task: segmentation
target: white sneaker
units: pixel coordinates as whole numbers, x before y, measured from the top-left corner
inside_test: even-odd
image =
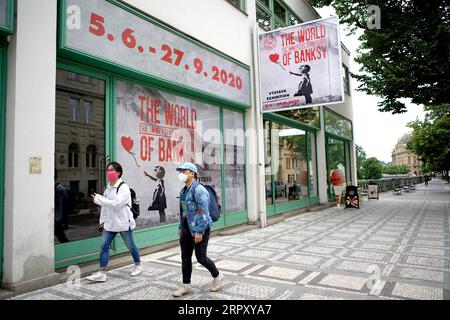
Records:
[[[220,274],[215,278],[214,278],[213,282],[213,286],[211,287],[210,291],[214,292],[219,291],[223,286],[224,275]]]
[[[107,278],[106,274],[107,273],[98,271],[99,272],[94,273],[86,278],[88,280],[94,282],[106,282]]]
[[[132,272],[129,274],[133,277],[135,277],[139,275],[140,273],[141,275],[142,269],[140,265],[135,265],[133,268]]]
[[[184,285],[171,294],[175,297],[180,297],[182,296],[193,292],[192,288],[189,286]]]

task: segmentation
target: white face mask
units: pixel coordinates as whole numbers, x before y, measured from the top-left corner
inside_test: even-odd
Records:
[[[179,173],[178,178],[180,182],[184,183],[186,182],[188,177],[187,175],[183,173]]]

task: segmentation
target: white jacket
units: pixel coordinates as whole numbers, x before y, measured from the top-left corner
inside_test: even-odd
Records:
[[[103,196],[97,194],[93,202],[101,206],[100,224],[104,223],[104,228],[106,231],[117,232],[128,231],[129,229],[134,230],[136,225],[133,215],[130,209],[132,203],[130,190],[128,185],[125,183],[121,186],[117,194],[117,188],[123,180],[119,179],[113,186],[109,183],[106,188]]]

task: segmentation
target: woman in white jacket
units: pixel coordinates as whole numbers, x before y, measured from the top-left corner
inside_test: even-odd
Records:
[[[109,249],[111,242],[119,232],[125,244],[130,251],[135,264],[130,276],[136,276],[141,273],[140,258],[139,251],[134,242],[132,231],[137,227],[130,209],[131,205],[131,195],[129,186],[122,181],[123,170],[120,164],[116,162],[111,162],[107,167],[107,177],[110,182],[107,186],[103,196],[95,193],[91,195],[95,203],[101,206],[100,225],[102,232],[102,241],[100,257],[100,270],[87,277],[88,281],[99,282],[106,282],[106,272],[109,259]]]

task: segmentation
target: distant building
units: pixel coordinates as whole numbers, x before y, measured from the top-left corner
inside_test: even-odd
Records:
[[[411,134],[407,133],[402,136],[398,141],[392,153],[392,164],[397,165],[408,165],[411,174],[417,174],[421,173],[421,167],[422,163],[417,155],[411,151],[407,149],[407,144],[411,138]]]

